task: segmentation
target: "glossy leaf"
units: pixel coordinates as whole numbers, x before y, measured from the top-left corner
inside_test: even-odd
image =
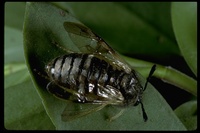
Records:
[[[72,49],[76,51],[79,51],[78,47],[71,41],[66,30],[63,28],[63,23],[67,21],[81,23],[73,17],[69,12],[65,12],[64,10],[53,5],[49,3],[27,3],[26,10],[24,28],[24,45],[25,55],[28,67],[35,85],[40,96],[41,97],[47,112],[52,121],[58,130],[185,130],[185,128],[176,116],[172,110],[160,94],[149,84],[149,85],[144,94],[144,98],[143,103],[147,114],[149,118],[147,122],[143,122],[142,114],[140,106],[134,107],[128,107],[123,114],[118,118],[110,123],[106,119],[117,107],[108,106],[101,110],[97,112],[92,113],[84,117],[68,122],[63,122],[61,119],[61,115],[64,109],[71,106],[68,102],[57,99],[47,92],[46,85],[50,82],[44,78],[46,74],[44,70],[46,64],[54,58],[66,52],[63,49],[56,46],[57,44],[68,49]],[[141,83],[144,84],[146,80],[141,77]]]
[[[197,3],[195,2],[173,2],[172,5],[172,18],[173,26],[177,41],[182,54],[188,65],[195,75],[197,76]]]

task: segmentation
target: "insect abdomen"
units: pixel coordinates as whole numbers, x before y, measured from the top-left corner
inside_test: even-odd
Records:
[[[92,93],[96,95],[98,95],[98,87],[101,86],[105,87],[108,85],[120,90],[123,95],[126,96],[126,93],[130,87],[129,86],[131,82],[133,82],[134,77],[133,73],[128,74],[121,70],[118,70],[115,66],[111,65],[105,61],[98,58],[94,55],[90,54],[78,54],[74,53],[72,54],[66,55],[59,57],[54,60],[48,65],[49,71],[49,75],[53,81],[62,86],[76,91],[81,94]]]

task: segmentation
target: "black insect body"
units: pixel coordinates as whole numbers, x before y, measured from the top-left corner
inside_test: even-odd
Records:
[[[147,81],[144,88],[142,86],[137,76],[135,71],[129,67],[111,47],[104,41],[90,30],[90,29],[83,25],[71,22],[65,22],[64,27],[67,31],[71,39],[76,46],[80,46],[80,52],[66,50],[68,54],[60,56],[56,58],[51,61],[46,66],[46,72],[50,81],[47,86],[47,90],[54,95],[60,99],[69,100],[80,103],[100,104],[101,106],[95,109],[96,111],[101,109],[109,104],[116,105],[126,106],[130,105],[137,106],[140,102],[142,109],[144,121],[148,119],[144,109],[142,102],[142,94],[146,87],[148,81],[155,69],[155,65],[152,69],[150,73]],[[84,39],[83,41],[88,43],[81,45],[80,42],[76,39]],[[92,111],[88,111],[87,113],[80,113],[80,117]]]
[[[64,87],[62,88],[67,88],[75,92],[75,95],[77,95],[77,101],[85,103],[85,102],[96,103],[104,103],[112,100],[111,104],[118,104],[127,105],[132,104],[133,106],[136,102],[140,102],[143,91],[143,89],[137,77],[136,76],[134,70],[127,74],[125,71],[119,70],[114,66],[103,60],[91,54],[78,54],[74,53],[59,57],[55,59],[47,65],[47,71],[48,75],[53,82],[58,85]],[[95,95],[95,97],[90,95]]]

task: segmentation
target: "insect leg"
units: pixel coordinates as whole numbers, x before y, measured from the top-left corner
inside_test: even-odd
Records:
[[[110,122],[116,119],[120,116],[122,115],[125,110],[126,109],[121,109],[117,114],[107,119],[109,122]]]
[[[47,89],[49,93],[54,94],[52,95],[62,100],[65,100],[76,99],[76,97],[74,98],[75,97],[71,97],[71,93],[69,93],[66,89],[62,89],[61,87],[54,83],[56,82],[52,81],[48,83],[46,87],[46,89]]]
[[[84,103],[86,100],[84,95],[78,92],[74,89],[72,89],[76,87],[74,84],[70,86],[72,87],[69,89],[66,87],[64,87],[60,85],[56,84],[56,85],[60,90],[60,95],[61,93],[60,98],[63,99],[69,100],[69,97],[71,101],[77,102],[81,103],[80,102]],[[66,95],[68,96],[65,96]]]

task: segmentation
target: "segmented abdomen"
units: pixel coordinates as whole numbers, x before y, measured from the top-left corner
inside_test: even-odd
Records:
[[[54,81],[58,84],[68,88],[73,89],[80,93],[80,94],[91,93],[98,95],[97,89],[99,85],[104,86],[109,85],[115,88],[120,90],[123,95],[125,95],[128,90],[130,84],[133,84],[135,77],[134,73],[126,73],[122,70],[118,70],[114,65],[112,65],[105,61],[91,54],[80,54],[72,53],[74,54],[70,54],[59,57],[52,61],[48,67],[50,67],[50,71],[49,75],[53,81]]]

